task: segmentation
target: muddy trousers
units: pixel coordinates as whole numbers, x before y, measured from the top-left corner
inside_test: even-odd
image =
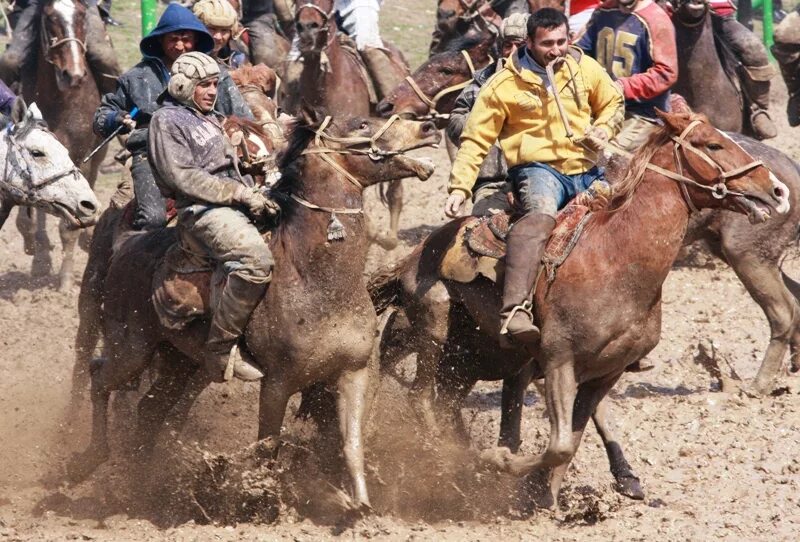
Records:
[[[723,17],[712,15],[712,23],[715,33],[732,52],[741,65],[739,72],[740,81],[750,109],[750,118],[753,129],[757,137],[765,139],[777,136],[777,130],[768,114],[770,91],[770,81],[774,74],[774,70],[770,64],[766,48],[757,36],[736,20],[734,15]]]
[[[22,73],[34,73],[39,34],[39,24],[42,3],[37,1],[29,4],[23,9],[12,15],[12,20],[16,18],[12,39],[4,53],[0,58],[0,76],[6,83],[10,84],[21,79]],[[107,33],[96,5],[86,7],[86,54],[89,67],[96,80],[100,94],[115,92],[117,78],[121,72],[110,38]]]
[[[146,155],[141,153],[133,155],[131,168],[134,196],[134,209],[133,230],[151,230],[163,228],[166,224],[166,201],[157,185],[150,165]]]
[[[208,256],[222,266],[227,279],[214,310],[207,341],[208,354],[204,361],[210,375],[217,381],[223,380],[231,350],[243,333],[252,312],[261,301],[270,279],[274,262],[270,249],[255,226],[243,212],[230,207],[196,205],[181,210],[179,217],[181,227],[192,239],[205,248]]]
[[[275,15],[270,14],[263,14],[243,24],[247,27],[250,40],[250,56],[253,64],[257,64],[262,63],[274,69],[279,69],[284,59],[277,44],[277,39],[279,34]]]
[[[780,67],[782,75],[787,87],[789,98],[787,105],[787,115],[790,126],[800,126],[800,11],[792,11],[775,29],[775,43],[771,49]]]

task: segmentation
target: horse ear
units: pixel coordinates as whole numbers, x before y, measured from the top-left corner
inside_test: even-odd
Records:
[[[672,113],[668,113],[657,108],[654,109],[657,115],[664,123],[667,128],[673,133],[679,134],[688,126],[690,119],[688,114]]]
[[[303,124],[304,124],[311,128],[316,128],[322,124],[327,115],[325,111],[320,108],[314,107],[304,101],[301,105],[300,114],[299,116]]]
[[[27,106],[23,97],[17,97],[14,102],[12,106],[11,115],[11,119],[13,124],[17,124],[22,123],[25,119],[27,112]]]

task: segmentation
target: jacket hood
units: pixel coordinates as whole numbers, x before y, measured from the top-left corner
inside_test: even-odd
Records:
[[[191,10],[176,3],[170,3],[158,22],[157,26],[146,36],[140,42],[140,51],[144,57],[162,57],[164,53],[160,41],[160,37],[171,32],[182,31],[195,31],[198,36],[198,42],[195,50],[208,54],[213,50],[214,42],[207,29]]]

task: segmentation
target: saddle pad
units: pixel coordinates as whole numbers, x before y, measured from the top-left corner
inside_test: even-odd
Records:
[[[496,258],[500,258],[504,257],[506,249],[506,244],[505,240],[510,226],[510,215],[506,213],[498,213],[480,218],[468,225],[465,231],[464,239],[471,250],[480,255]]]
[[[181,248],[179,243],[175,243],[168,250],[153,276],[153,287],[152,302],[161,324],[169,329],[182,330],[192,320],[210,313],[212,269],[206,265],[197,266],[197,260]]]

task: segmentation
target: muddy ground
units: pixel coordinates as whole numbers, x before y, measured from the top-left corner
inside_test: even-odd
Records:
[[[89,482],[71,488],[61,481],[66,458],[87,444],[89,406],[68,419],[67,409],[77,316],[78,285],[66,294],[55,291],[55,278],[30,279],[31,258],[25,254],[11,219],[0,235],[0,467],[0,540],[319,540],[331,538],[398,540],[482,540],[486,539],[605,540],[796,540],[800,525],[800,390],[798,376],[784,375],[777,396],[758,399],[720,392],[718,384],[695,361],[701,345],[729,363],[744,379],[754,376],[770,335],[765,319],[730,269],[709,259],[706,266],[676,268],[665,282],[662,342],[647,358],[656,367],[648,373],[625,375],[611,395],[615,429],[648,496],[638,503],[616,495],[601,442],[591,427],[566,477],[560,513],[530,510],[526,488],[510,478],[479,467],[474,452],[493,445],[499,428],[499,383],[483,383],[471,394],[463,411],[472,439],[472,450],[421,435],[404,399],[407,374],[384,378],[371,424],[368,452],[370,488],[376,513],[368,518],[347,518],[340,513],[341,461],[312,423],[294,418],[298,401],[292,401],[284,429],[287,441],[276,464],[256,462],[257,384],[214,385],[199,400],[182,432],[165,434],[154,461],[143,464],[127,458],[125,438],[134,403],[122,400],[115,408],[114,456]],[[373,248],[367,271],[406,254],[430,229],[445,221],[441,212],[448,164],[444,150],[431,152],[440,167],[428,183],[407,181],[401,247],[389,254]],[[532,390],[526,400],[522,454],[537,453],[546,443],[548,429],[541,400]],[[770,143],[799,160],[800,141],[782,117],[785,91],[779,83],[774,107],[782,135]],[[119,172],[110,172],[97,185],[101,201],[108,201]],[[795,278],[800,277],[800,262],[790,256],[783,268]],[[369,211],[384,222],[387,214],[370,194]],[[79,254],[79,270],[87,256]],[[51,239],[58,240],[52,223]]]

